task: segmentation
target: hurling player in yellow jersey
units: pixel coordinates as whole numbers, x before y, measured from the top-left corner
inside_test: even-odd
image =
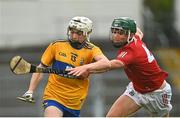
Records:
[[[100,49],[100,48],[89,42],[89,38],[92,31],[92,22],[89,18],[77,16],[71,19],[68,26],[67,32],[68,40],[59,40],[54,42],[49,45],[42,56],[41,60],[41,64],[38,66],[45,67],[51,67],[57,69],[65,70],[68,68],[72,68],[93,62],[99,65],[103,65],[102,69],[103,68],[110,68],[110,64],[108,59],[104,55]],[[80,117],[80,110],[86,97],[88,93],[89,79],[81,79],[84,77],[73,79],[69,78],[65,76],[53,74],[49,74],[48,82],[45,88],[43,98],[44,102],[44,116],[49,117],[62,117],[60,116],[69,117]],[[41,79],[43,74],[41,73],[33,73],[29,87],[28,91],[21,97],[26,101],[33,102],[33,93]]]

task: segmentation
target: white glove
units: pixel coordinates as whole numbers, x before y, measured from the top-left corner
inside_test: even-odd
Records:
[[[17,97],[18,100],[22,100],[22,101],[31,103],[35,103],[35,101],[33,97],[33,92],[27,91],[25,94],[20,97]]]

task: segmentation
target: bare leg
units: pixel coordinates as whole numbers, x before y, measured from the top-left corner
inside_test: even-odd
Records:
[[[50,106],[46,108],[44,114],[45,117],[62,117],[63,116],[63,112],[56,107],[54,106]]]
[[[106,118],[107,117],[126,117],[131,115],[141,108],[141,107],[134,102],[134,100],[129,97],[125,95],[123,95],[119,97],[115,102],[107,114]]]

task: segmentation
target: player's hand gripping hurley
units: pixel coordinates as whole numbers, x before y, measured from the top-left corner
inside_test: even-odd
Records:
[[[38,67],[29,63],[20,56],[16,56],[12,58],[10,62],[10,67],[12,72],[17,75],[20,75],[28,73],[52,73],[60,75],[58,76],[66,77],[71,79],[75,79],[77,77],[68,74],[68,72],[64,70],[58,70],[50,68],[48,68]],[[33,97],[33,93],[27,91],[25,94],[20,97],[17,97],[18,100],[21,100],[26,102],[35,103],[35,101]]]
[[[33,97],[33,93],[32,93],[28,91],[25,93],[25,94],[19,97],[17,97],[17,99],[22,101],[31,103],[35,103],[35,101]]]

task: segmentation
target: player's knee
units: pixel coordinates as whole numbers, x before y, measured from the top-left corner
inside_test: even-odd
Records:
[[[63,112],[56,107],[54,106],[49,106],[45,109],[44,116],[47,117],[62,117],[63,116]]]

